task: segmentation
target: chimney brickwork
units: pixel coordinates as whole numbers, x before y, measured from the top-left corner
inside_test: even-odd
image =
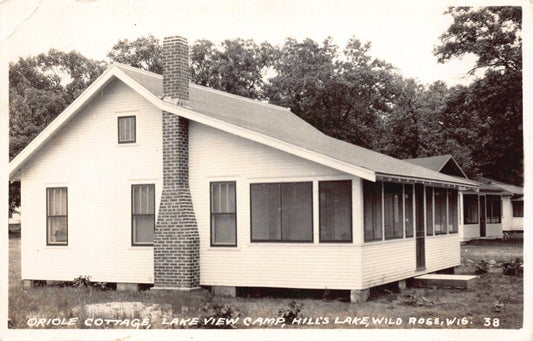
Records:
[[[188,129],[189,125],[188,119],[163,111],[162,116],[163,144],[163,186],[161,200],[154,235],[154,288],[192,289],[199,286],[199,235],[189,188]],[[189,97],[188,84],[189,80],[188,59],[188,45],[187,40],[181,37],[170,37],[163,40],[163,81],[164,95],[178,101],[178,105],[187,105]]]

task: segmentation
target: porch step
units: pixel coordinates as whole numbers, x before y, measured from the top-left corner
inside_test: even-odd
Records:
[[[467,288],[472,286],[472,285],[479,276],[466,275],[440,274],[425,274],[414,278],[414,286],[433,287],[433,286],[440,287],[444,287]]]

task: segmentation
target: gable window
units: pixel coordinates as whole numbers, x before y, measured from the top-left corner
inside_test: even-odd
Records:
[[[142,184],[140,185],[132,185],[132,245],[141,246],[145,245],[149,246],[153,245],[153,238],[155,223],[155,184]]]
[[[352,183],[350,179],[346,181],[325,181],[319,182],[319,195],[320,205],[319,209],[320,221],[320,242],[352,242]]]
[[[382,240],[382,182],[372,182],[364,180],[363,182],[364,214],[364,242]]]
[[[383,188],[384,196],[384,217],[385,239],[403,238],[403,185],[395,183],[385,183]]]
[[[447,189],[448,199],[448,229],[449,233],[457,233],[458,231],[458,191],[454,189]]]
[[[237,246],[236,237],[236,182],[213,182],[210,184],[211,210],[211,246]]]
[[[250,184],[251,214],[251,242],[313,242],[312,182],[296,182],[294,183],[272,183]]]
[[[513,217],[523,217],[523,201],[512,201]]]
[[[464,224],[478,224],[479,220],[478,219],[478,197],[477,195],[473,195],[465,194],[463,197],[463,204]]]
[[[492,195],[487,195],[486,198],[486,205],[487,223],[501,223],[501,201],[500,196]]]
[[[66,187],[61,187],[59,188],[46,188],[47,220],[47,245],[68,245],[68,196]]]
[[[136,143],[136,116],[123,116],[118,118],[118,143]]]

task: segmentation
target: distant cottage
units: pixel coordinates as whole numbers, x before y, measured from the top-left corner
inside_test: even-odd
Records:
[[[10,179],[21,181],[22,222],[21,249],[22,280],[68,280],[89,274],[93,281],[116,282],[118,288],[135,287],[139,284],[153,284],[153,288],[188,290],[209,285],[215,292],[235,295],[237,287],[264,287],[351,290],[353,301],[367,299],[368,288],[460,265],[459,191],[476,191],[479,184],[470,180],[444,174],[326,136],[287,109],[188,83],[188,42],[179,36],[163,39],[163,76],[117,63],[112,65],[10,163]]]

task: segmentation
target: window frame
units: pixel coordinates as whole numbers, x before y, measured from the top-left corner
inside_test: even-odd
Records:
[[[46,187],[45,195],[46,195],[45,201],[46,203],[46,213],[45,211],[46,219],[46,246],[68,246],[68,187],[63,186],[61,187]],[[49,190],[54,190],[57,189],[65,189],[66,199],[66,215],[57,215],[49,216],[48,213],[49,210],[48,193]],[[66,242],[51,242],[49,239],[49,217],[66,217]]]
[[[210,220],[210,247],[237,247],[238,243],[238,231],[237,227],[238,223],[237,218],[237,186],[236,181],[214,181],[209,183],[209,188],[210,196],[209,194]],[[213,193],[212,186],[215,184],[234,184],[235,206],[233,213],[213,213],[213,201],[212,203],[213,197]],[[214,243],[213,224],[213,215],[229,215],[233,214],[235,218],[235,239],[234,244],[218,244]]]
[[[512,217],[515,218],[523,218],[524,216],[524,203],[525,202],[516,200],[514,201],[511,200],[512,210]],[[515,215],[515,214],[517,211],[522,213],[519,215]]]
[[[383,182],[382,190],[383,192],[382,210],[383,214],[383,228],[384,240],[405,239],[405,226],[404,187],[404,183],[394,182]],[[385,205],[386,194],[385,189],[387,183],[392,190],[395,186],[397,189],[401,187],[401,191],[398,193],[393,190],[389,193],[392,194],[392,225],[390,231],[391,235],[387,236],[386,222],[387,220],[387,212],[389,212],[385,209]],[[399,220],[398,222],[401,226],[401,235],[396,236],[395,223],[395,214]],[[396,194],[399,200],[401,197],[401,203],[400,200],[395,201],[394,198]],[[399,207],[401,204],[401,208]]]
[[[486,196],[485,203],[486,208],[485,213],[486,216],[485,221],[486,219],[486,224],[501,224],[502,222],[502,204],[501,200],[502,200],[500,195],[491,195],[487,194]],[[498,202],[499,213],[496,217],[494,214],[494,202]],[[490,204],[490,217],[489,214],[489,202]],[[496,220],[495,218],[497,218],[497,222]]]
[[[363,243],[379,242],[384,240],[384,228],[383,195],[383,181],[376,181],[374,182],[366,180],[362,180],[363,194],[362,198],[363,202]],[[372,220],[372,234],[371,238],[367,238],[366,229],[366,211],[365,204],[367,204],[365,193],[365,186],[372,186],[371,190],[372,196],[371,208]],[[376,235],[378,230],[374,218],[378,212],[374,204],[379,197],[379,208],[380,225],[379,227],[380,235],[378,238]],[[379,183],[379,191],[375,190]]]
[[[319,243],[353,243],[353,197],[352,199],[353,193],[353,189],[352,180],[324,180],[322,181],[318,181],[318,218],[319,232],[318,230],[319,236]],[[334,182],[341,183],[349,183],[350,187],[349,204],[350,209],[349,218],[349,222],[350,240],[322,240],[322,225],[321,214],[322,214],[320,197],[321,191],[321,183],[332,183]]]
[[[154,235],[155,234],[156,218],[156,189],[154,183],[148,184],[150,183],[144,183],[140,184],[131,184],[131,217],[130,215],[131,221],[131,247],[153,247],[154,244],[153,239],[151,243],[135,243],[134,216],[153,216]],[[153,187],[154,191],[154,214],[134,214],[134,186],[149,186]]]
[[[453,234],[458,233],[459,227],[459,191],[456,189],[452,188],[448,188],[447,191],[447,217],[448,231],[447,229],[448,234]],[[452,221],[450,226],[450,218],[451,206],[450,199],[453,195],[454,193],[455,195],[455,217],[454,221]],[[451,230],[450,228],[451,225]]]
[[[118,144],[134,144],[137,142],[136,137],[137,136],[136,131],[136,115],[129,115],[125,116],[117,116],[117,138]],[[133,132],[134,136],[133,140],[123,141],[121,141],[120,136],[120,123],[121,119],[130,119],[128,118],[133,118]]]
[[[479,195],[477,194],[463,194],[463,213],[462,211],[463,217],[463,225],[474,225],[479,224],[480,220],[480,209],[479,205],[480,205]],[[468,209],[467,202],[470,204],[470,203],[474,201],[475,201],[476,213],[476,217],[475,222],[469,222],[472,221],[466,219],[469,214],[467,214],[466,210]],[[468,197],[468,200],[465,199]]]
[[[250,243],[303,243],[314,244],[314,204],[313,185],[313,181],[292,181],[290,182],[264,182],[250,183],[249,186],[250,210]],[[298,183],[303,183],[311,185],[311,227],[311,240],[283,240],[283,213],[282,190],[281,188],[283,184],[295,184]],[[275,184],[279,185],[280,205],[280,240],[264,239],[253,239],[252,206],[252,186],[266,185],[273,185]]]

